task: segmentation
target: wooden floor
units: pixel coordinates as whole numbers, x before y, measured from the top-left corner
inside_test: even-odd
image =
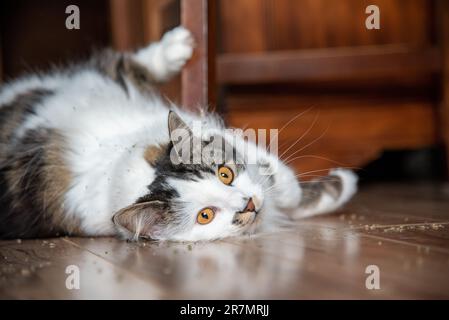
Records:
[[[336,214],[301,221],[292,231],[209,243],[128,243],[110,238],[69,238],[5,241],[0,242],[0,298],[61,298],[65,299],[120,298],[154,299],[158,298],[269,298],[273,299],[350,298],[376,299],[381,298],[449,298],[449,186],[377,185],[363,188],[353,202]],[[80,289],[66,289],[66,267],[74,264],[80,269]],[[370,265],[378,266],[380,274],[380,290],[366,289],[366,268]]]

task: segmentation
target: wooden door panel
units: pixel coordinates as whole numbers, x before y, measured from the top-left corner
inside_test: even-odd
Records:
[[[227,88],[225,99],[228,121],[233,126],[246,126],[254,128],[278,129],[298,114],[311,107],[320,110],[320,117],[301,142],[301,146],[312,144],[296,156],[316,156],[299,158],[292,162],[300,172],[322,169],[337,165],[321,158],[327,158],[347,166],[363,166],[388,149],[413,149],[437,144],[442,140],[438,135],[438,119],[435,111],[439,93],[437,85],[443,66],[442,52],[435,33],[435,1],[417,0],[379,0],[375,2],[362,0],[266,0],[232,1],[221,0],[219,27],[221,39],[217,68],[218,82]],[[315,120],[313,113],[302,116],[281,132],[279,144],[281,153],[297,140]],[[376,4],[380,10],[380,30],[367,30],[365,24],[367,5]]]
[[[378,157],[383,150],[410,149],[432,145],[436,142],[436,130],[431,102],[419,101],[364,101],[320,101],[313,104],[304,103],[294,97],[274,98],[260,96],[244,101],[238,101],[234,97],[230,104],[237,109],[229,110],[228,121],[231,126],[242,128],[271,129],[275,128],[280,129],[278,144],[279,148],[278,153],[282,159],[286,160],[300,172],[323,169],[342,166],[359,167]],[[316,173],[321,175],[325,174],[326,170]]]
[[[261,0],[227,1],[221,0],[219,4],[220,8],[220,27],[222,39],[222,49],[224,53],[260,52],[267,51],[356,46],[399,43],[414,46],[430,45],[432,25],[431,16],[433,8],[431,1],[421,0],[379,0],[374,3],[380,8],[381,26],[380,30],[373,30],[367,31],[365,24],[366,15],[365,10],[373,1],[362,0]]]

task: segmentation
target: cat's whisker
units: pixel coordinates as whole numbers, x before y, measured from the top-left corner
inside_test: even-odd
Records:
[[[311,189],[307,190],[307,194],[303,194],[302,197],[302,199],[306,199],[311,195],[315,195],[321,193],[321,191],[319,191],[309,190]],[[268,188],[268,189],[264,191],[265,196],[275,195],[274,194],[274,188]],[[307,181],[303,182],[299,182],[299,185],[316,184],[321,182],[318,181]],[[341,182],[341,180],[337,179],[329,179],[325,181],[328,182]],[[295,182],[294,182],[291,182],[286,185],[295,184]]]
[[[286,184],[289,185],[294,185],[299,184],[301,187],[301,185],[314,184],[319,183],[319,181],[313,180],[309,181],[294,181]],[[271,194],[269,193],[275,190],[277,186],[271,186],[263,191],[266,192],[264,193]],[[332,182],[338,182],[342,180],[337,179],[329,179],[325,181]],[[316,176],[319,177],[323,177],[321,176]]]
[[[263,177],[258,179],[259,183],[259,184],[263,185],[273,176],[271,175],[267,175],[265,176],[261,176]]]
[[[308,174],[300,177],[303,179],[306,178],[321,178],[325,176],[328,176],[326,175],[318,174],[314,175],[312,174]],[[310,180],[303,181],[297,180],[302,183],[303,182],[307,182]]]
[[[344,164],[340,162],[324,157],[315,155],[301,155],[303,156],[298,156],[291,159],[291,158],[284,160],[284,161],[285,164],[289,164],[296,160],[303,158],[314,158],[328,161],[338,165],[339,166],[344,166]]]
[[[286,159],[283,159],[283,161],[287,161],[296,154],[302,151],[313,144],[320,140],[320,139],[324,137],[325,133],[326,134],[330,127],[330,125],[328,125],[328,127],[316,138],[309,143],[302,147],[298,150],[296,150],[293,154],[289,155]]]
[[[276,137],[279,137],[281,132],[290,124],[297,119],[311,110],[315,108],[315,106],[312,106],[301,112],[288,121],[288,122],[281,127],[277,133]],[[275,137],[272,137],[266,149],[267,152],[274,138]]]
[[[315,117],[312,123],[309,127],[295,142],[280,155],[279,154],[279,159],[283,159],[281,158],[293,147],[302,139],[309,133],[316,123],[318,119],[320,112],[319,114],[319,110]]]
[[[321,169],[313,170],[306,172],[295,175],[295,177],[301,177],[309,174],[312,173],[327,171],[334,169],[335,168],[325,168]],[[339,168],[342,169],[356,170],[360,169],[359,167],[355,167],[344,166],[342,167]]]

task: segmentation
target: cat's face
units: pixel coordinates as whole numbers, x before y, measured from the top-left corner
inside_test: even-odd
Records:
[[[264,210],[264,191],[272,185],[272,178],[261,173],[261,166],[266,166],[266,161],[262,165],[257,161],[250,163],[241,154],[248,150],[241,150],[245,145],[241,139],[236,144],[236,137],[229,133],[210,133],[205,136],[195,137],[189,127],[174,113],[169,114],[169,129],[171,140],[169,144],[149,151],[149,162],[155,168],[156,176],[154,180],[148,187],[149,193],[130,206],[123,209],[114,216],[114,222],[122,229],[136,236],[162,240],[177,240],[184,241],[211,240],[241,234],[255,229]]]
[[[171,208],[174,214],[178,216],[178,222],[183,226],[173,231],[169,238],[177,240],[192,240],[215,239],[240,234],[255,226],[263,208],[264,198],[262,181],[257,179],[246,166],[229,163],[218,165],[198,167],[194,177],[172,177],[167,180],[168,184],[178,195],[171,200]]]

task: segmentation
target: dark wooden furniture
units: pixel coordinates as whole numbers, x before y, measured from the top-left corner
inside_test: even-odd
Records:
[[[447,5],[446,1],[400,0],[376,0],[381,16],[381,29],[368,31],[365,26],[367,1],[342,0],[276,0],[215,1],[195,0],[170,1],[153,1],[153,16],[163,11],[156,7],[179,6],[182,22],[194,32],[198,45],[195,55],[184,71],[178,99],[189,108],[216,103],[212,97],[215,90],[213,66],[217,65],[216,79],[220,93],[219,108],[231,126],[257,128],[283,128],[280,134],[279,154],[302,172],[314,171],[309,176],[325,173],[327,168],[338,166],[361,167],[380,156],[384,150],[409,149],[448,145],[447,60]],[[210,47],[216,42],[216,56]],[[153,25],[153,29],[163,30]]]
[[[225,104],[229,122],[235,126],[280,128],[299,113],[306,112],[285,128],[280,135],[281,153],[307,131],[302,140],[284,156],[297,152],[290,160],[300,156],[293,163],[301,172],[328,168],[340,164],[352,167],[360,167],[377,158],[384,150],[399,149],[415,149],[434,145],[448,146],[447,60],[448,6],[446,1],[420,1],[381,0],[374,2],[380,9],[381,30],[366,30],[365,25],[365,8],[372,2],[347,0],[338,1],[308,0],[249,0],[240,2],[219,1],[220,50],[217,60],[217,77],[219,85],[226,88]],[[311,127],[317,113],[319,114],[315,125]]]
[[[181,0],[181,23],[192,32],[196,42],[196,48],[193,56],[184,69],[182,73],[182,105],[187,108],[193,109],[215,104],[215,27],[216,18],[215,13],[215,0]]]
[[[17,76],[27,70],[46,69],[52,62],[85,57],[92,47],[112,46],[120,50],[131,50],[158,39],[167,30],[182,23],[192,30],[197,41],[197,47],[181,76],[161,88],[171,99],[193,109],[201,105],[217,106],[231,126],[259,128],[281,128],[293,119],[280,133],[280,154],[289,149],[283,156],[302,172],[320,170],[313,174],[324,173],[326,168],[338,166],[362,167],[388,150],[407,149],[449,145],[448,4],[443,0],[376,0],[381,16],[381,30],[365,29],[366,7],[372,2],[355,0],[249,0],[237,1],[215,0],[122,0],[76,1],[82,10],[82,26],[79,31],[66,30],[60,17],[71,2],[46,0],[37,7],[29,0],[2,2],[0,30],[1,43],[0,64],[3,79]],[[303,138],[291,147],[299,137]]]
[[[441,59],[442,63],[441,74],[441,97],[439,109],[440,114],[439,115],[440,121],[439,123],[441,128],[440,132],[446,147],[446,159],[449,159],[449,3],[443,0],[439,0],[437,4],[438,17],[437,24],[439,38],[439,42],[441,50]],[[449,160],[447,167],[449,172]]]

